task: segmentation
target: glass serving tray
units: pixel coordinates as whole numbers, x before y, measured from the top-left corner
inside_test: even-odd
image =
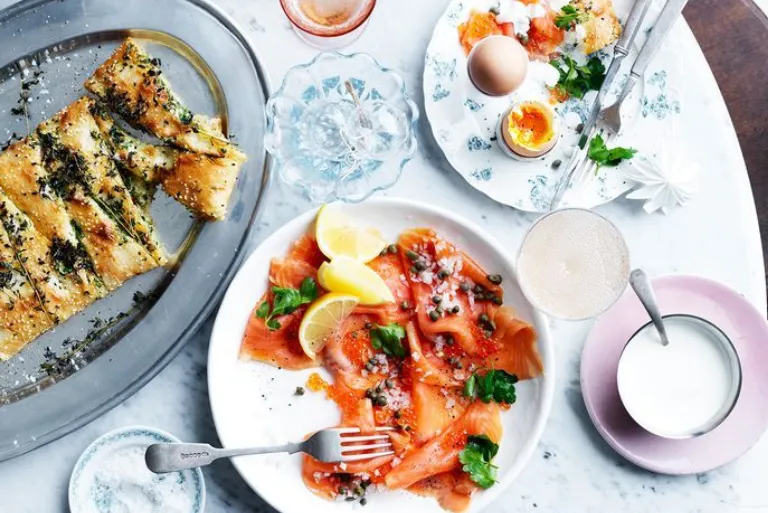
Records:
[[[22,352],[0,364],[0,461],[16,456],[68,433],[126,399],[165,366],[213,310],[241,261],[244,247],[270,181],[271,162],[263,150],[264,106],[269,93],[268,79],[246,37],[225,14],[204,0],[26,0],[0,12],[0,149],[85,93],[82,83],[127,35],[137,38],[153,56],[161,58],[163,72],[178,95],[195,112],[223,117],[225,130],[248,156],[231,199],[227,221],[206,224],[192,218],[186,209],[159,190],[150,210],[160,237],[171,257],[167,266],[130,280],[117,291],[28,345]]]

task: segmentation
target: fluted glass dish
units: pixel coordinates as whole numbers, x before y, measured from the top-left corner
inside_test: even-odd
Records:
[[[348,55],[327,52],[319,54],[312,62],[289,69],[279,89],[267,101],[267,127],[264,146],[274,156],[276,173],[286,185],[315,202],[337,201],[360,202],[378,190],[387,189],[397,182],[405,165],[412,159],[417,149],[416,130],[419,115],[418,108],[408,95],[402,77],[394,71],[383,67],[369,55],[360,53]]]

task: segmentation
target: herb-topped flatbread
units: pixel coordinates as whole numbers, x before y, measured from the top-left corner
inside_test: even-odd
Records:
[[[6,359],[20,350],[29,342],[53,326],[53,320],[43,308],[34,289],[29,280],[12,245],[8,235],[0,222],[0,360]]]
[[[94,110],[94,117],[102,133],[111,146],[119,167],[134,175],[137,179],[152,183],[159,182],[168,194],[191,210],[196,216],[210,220],[220,220],[226,217],[227,206],[235,186],[238,173],[242,163],[237,157],[217,157],[169,147],[154,145],[137,139],[120,128],[103,108]]]
[[[160,265],[168,261],[162,246],[155,234],[154,227],[144,210],[135,204],[112,159],[109,147],[104,140],[91,112],[94,100],[84,97],[69,106],[51,119],[41,124],[38,129],[43,146],[43,150],[48,159],[65,163],[60,172],[51,177],[51,187],[60,189],[56,193],[63,196],[71,185],[78,184],[123,230],[129,236],[142,244]]]
[[[159,59],[152,58],[131,38],[127,38],[105,63],[101,65],[85,83],[85,87],[98,97],[133,126],[140,128],[163,140],[186,150],[218,157],[227,156],[244,161],[246,156],[227,140],[221,132],[220,121],[194,114],[179,101],[162,75]]]

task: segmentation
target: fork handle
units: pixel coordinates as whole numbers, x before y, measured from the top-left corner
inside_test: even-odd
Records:
[[[286,452],[292,454],[301,451],[301,444],[295,443],[265,447],[238,448],[230,449],[216,448],[208,444],[188,443],[164,443],[150,445],[145,454],[145,460],[148,467],[152,472],[159,473],[172,472],[205,466],[220,458],[229,458],[238,456]]]

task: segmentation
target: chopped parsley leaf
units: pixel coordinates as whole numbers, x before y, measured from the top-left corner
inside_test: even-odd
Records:
[[[467,443],[465,447],[459,454],[459,460],[462,464],[462,470],[469,474],[471,480],[484,489],[490,488],[496,481],[497,473],[497,467],[492,464],[492,460],[498,452],[499,446],[491,440],[487,435],[482,434],[480,435],[469,435],[467,439]]]
[[[503,370],[489,370],[483,376],[476,372],[465,382],[464,395],[467,397],[480,399],[482,402],[487,403],[494,401],[500,404],[513,404],[516,400],[516,394],[515,385],[518,381],[518,377]]]
[[[574,28],[578,24],[586,20],[587,14],[571,4],[563,6],[560,14],[555,18],[554,22],[557,27],[561,29],[570,30]]]
[[[588,153],[588,157],[597,164],[597,171],[601,167],[614,167],[624,160],[628,160],[633,158],[638,150],[632,148],[618,147],[609,149],[605,144],[603,137],[597,133],[590,141]]]
[[[370,336],[371,344],[374,349],[381,350],[387,355],[400,358],[404,358],[406,354],[402,341],[405,337],[405,329],[398,324],[393,322],[385,326],[377,325],[370,330]]]
[[[555,89],[567,96],[572,96],[578,98],[582,98],[589,90],[599,90],[603,83],[606,70],[599,58],[595,57],[590,58],[585,65],[580,65],[572,58],[566,55],[562,55],[559,59],[555,59],[549,62],[554,68],[558,70],[559,78]]]
[[[273,301],[270,312],[270,304],[266,301],[260,304],[255,313],[256,317],[264,319],[267,328],[273,331],[280,329],[281,325],[275,317],[289,314],[293,312],[302,305],[310,303],[316,299],[318,294],[317,286],[313,278],[307,277],[302,282],[299,289],[280,287],[272,287]]]

